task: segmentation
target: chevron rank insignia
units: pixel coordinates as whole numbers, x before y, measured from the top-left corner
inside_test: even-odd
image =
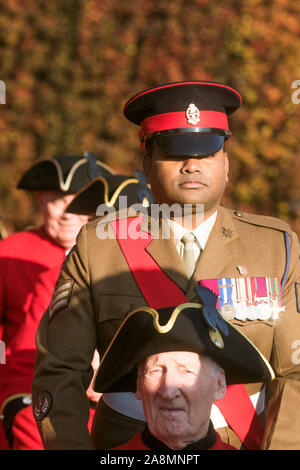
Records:
[[[56,285],[51,301],[49,309],[49,321],[52,320],[53,316],[59,311],[66,308],[69,304],[71,298],[74,281],[71,279],[67,279],[60,282]]]

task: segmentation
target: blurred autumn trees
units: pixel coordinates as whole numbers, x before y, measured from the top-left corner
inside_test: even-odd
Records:
[[[81,153],[89,149],[117,171],[129,174],[141,164],[138,147],[138,128],[127,122],[122,113],[122,107],[129,97],[142,89],[170,81],[203,79],[224,82],[236,88],[243,96],[243,106],[231,119],[232,137],[228,144],[231,166],[231,180],[223,202],[230,206],[280,217],[290,222],[300,234],[300,224],[297,215],[297,202],[300,198],[298,179],[300,174],[300,105],[292,102],[292,83],[300,77],[300,2],[296,0],[188,0],[63,0],[7,0],[0,3],[0,79],[6,83],[6,104],[0,105],[0,213],[9,232],[19,230],[39,220],[34,200],[24,192],[15,190],[16,183],[28,166],[39,158],[61,153]]]

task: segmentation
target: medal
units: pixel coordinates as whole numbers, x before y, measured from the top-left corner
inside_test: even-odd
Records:
[[[224,319],[229,321],[236,317],[236,310],[234,306],[230,304],[225,304],[219,309],[221,315]]]
[[[270,300],[270,306],[272,313],[272,318],[274,319],[278,319],[280,311],[284,311],[284,307],[280,307],[279,304],[277,297],[276,299],[274,299]]]
[[[258,313],[255,305],[250,305],[248,306],[247,319],[252,321],[254,320],[257,320],[258,316]]]
[[[200,285],[205,285],[218,295],[218,300],[217,307],[220,314],[225,320],[230,321],[235,318],[241,321],[251,321],[260,320],[265,321],[278,319],[280,314],[284,309],[282,298],[280,279],[275,277],[239,277],[235,278],[223,278],[200,281]],[[245,274],[247,272],[240,269]],[[299,296],[299,306],[300,304],[300,294]]]
[[[245,301],[241,301],[243,302],[238,302],[236,306],[236,318],[239,320],[244,321],[247,319],[248,309],[248,308]]]
[[[230,278],[222,278],[218,280],[219,296],[220,306],[219,310],[222,317],[227,320],[232,320],[236,314],[236,310],[232,302],[232,296],[234,284],[233,283],[234,280]]]
[[[262,302],[257,304],[258,314],[258,319],[263,320],[268,320],[271,316],[272,313],[269,304],[266,302]]]

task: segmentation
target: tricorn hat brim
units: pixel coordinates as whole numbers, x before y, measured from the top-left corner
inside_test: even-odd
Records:
[[[94,389],[98,392],[134,392],[136,388],[137,368],[138,364],[148,356],[166,351],[192,351],[212,358],[225,370],[227,384],[262,382],[274,379],[274,373],[269,363],[251,341],[230,323],[224,320],[226,324],[225,334],[218,328],[214,329],[208,325],[201,304],[187,303],[178,306],[155,310],[149,307],[143,307],[133,310],[123,321],[102,358],[94,383]]]
[[[64,193],[76,193],[97,175],[102,176],[107,176],[114,173],[110,167],[96,159],[93,154],[88,153],[84,156],[70,155],[58,155],[51,158],[39,160],[29,168],[20,180],[16,188],[31,191],[56,191]]]
[[[94,179],[79,191],[67,208],[65,212],[90,215],[97,215],[97,208],[101,205],[111,208],[112,207],[116,210],[131,206],[135,204],[142,204],[146,207],[150,205],[151,203],[150,189],[143,184],[139,179],[132,176],[120,175],[110,175],[106,177],[98,177]],[[120,202],[120,197],[124,196],[124,207]]]

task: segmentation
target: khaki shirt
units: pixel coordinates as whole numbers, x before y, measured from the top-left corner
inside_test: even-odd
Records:
[[[77,243],[63,264],[50,307],[42,318],[37,335],[37,357],[33,388],[33,398],[36,420],[47,449],[91,449],[92,445],[87,427],[89,408],[86,392],[93,374],[91,363],[95,348],[98,348],[101,357],[124,317],[134,308],[147,305],[130,271],[117,240],[113,238],[101,239],[97,235],[100,221],[96,219],[83,227],[77,239]],[[300,348],[300,307],[297,303],[296,295],[297,285],[300,281],[299,262],[299,245],[297,237],[286,223],[274,218],[247,214],[219,207],[216,221],[191,281],[187,279],[182,262],[172,240],[154,237],[147,250],[161,268],[183,291],[190,302],[198,301],[194,289],[200,280],[210,279],[252,277],[283,277],[288,262],[283,232],[289,232],[290,260],[287,278],[282,295],[285,310],[279,312],[279,319],[231,320],[261,351],[273,367],[276,377],[268,388],[269,403],[264,447],[268,449],[300,449],[300,356],[297,352]],[[221,436],[230,443],[236,444],[236,439],[231,430],[225,429]],[[262,388],[262,384],[245,385],[250,394],[255,394]],[[150,224],[142,224],[142,230],[150,231]]]

